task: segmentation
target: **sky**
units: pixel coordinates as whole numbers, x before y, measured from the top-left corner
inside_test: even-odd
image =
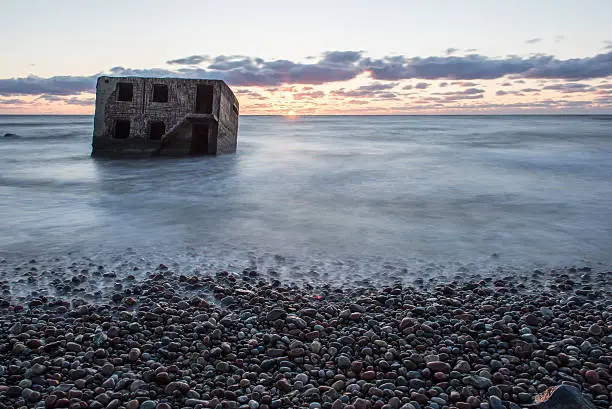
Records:
[[[317,114],[413,114],[612,113],[612,2],[608,0],[465,0],[459,1],[363,0],[255,1],[161,0],[84,1],[0,0],[0,114],[94,114],[95,78],[100,75],[137,75],[224,79],[240,99],[240,114],[306,115]]]

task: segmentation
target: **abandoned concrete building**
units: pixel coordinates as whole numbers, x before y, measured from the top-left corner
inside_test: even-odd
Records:
[[[92,156],[168,155],[172,156],[191,155],[213,155],[236,152],[239,110],[239,104],[231,89],[221,80],[186,79],[176,78],[111,77],[103,76],[98,78],[97,85],[92,152]]]

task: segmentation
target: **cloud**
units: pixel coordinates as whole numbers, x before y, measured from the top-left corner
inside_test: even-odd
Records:
[[[529,93],[533,93],[542,91],[540,89],[532,88],[525,88],[520,90],[522,91],[520,92]]]
[[[461,82],[462,81],[454,81],[456,82],[452,82],[451,85],[458,85],[462,87],[475,87],[480,85],[477,83],[465,81]]]
[[[504,87],[508,87],[512,86],[512,83],[508,82],[504,82],[506,83],[503,83],[500,85]]]
[[[452,79],[459,80],[494,79],[509,76],[533,78],[585,79],[606,77],[612,74],[612,52],[601,54],[590,57],[561,60],[549,55],[536,55],[528,57],[513,56],[505,58],[489,58],[485,56],[474,54],[461,57],[453,56],[420,58],[422,57],[408,58],[403,56],[385,57],[381,59],[362,58],[360,64],[364,70],[369,71],[374,79],[394,81],[413,78],[426,79]]]
[[[344,64],[349,63],[354,63],[358,62],[361,58],[363,53],[362,51],[328,51],[323,54],[323,62]]]
[[[322,91],[312,91],[310,92],[300,92],[293,94],[293,98],[296,100],[315,99],[323,98],[326,94]]]
[[[582,80],[612,76],[612,51],[590,57],[567,59],[559,59],[553,56],[538,54],[527,57],[513,56],[502,58],[491,58],[477,54],[462,56],[434,56],[428,57],[390,56],[375,59],[364,56],[362,51],[328,51],[309,63],[287,60],[266,60],[262,58],[242,55],[223,55],[212,57],[197,55],[171,60],[176,67],[169,69],[160,68],[136,69],[119,66],[113,67],[107,72],[111,75],[220,79],[234,87],[255,86],[277,88],[285,84],[316,85],[347,81],[367,73],[375,82],[371,87],[392,87],[379,81],[395,82],[408,79],[427,80],[470,81],[503,78],[527,78],[553,80]],[[34,76],[15,78],[0,79],[0,95],[76,95],[86,92],[94,92],[96,75],[86,76],[58,76],[43,78]],[[375,92],[384,89],[366,89],[361,92]],[[189,64],[202,60],[204,64],[197,66]]]
[[[611,41],[608,40],[604,42],[604,48],[607,50],[612,50],[612,41]]]
[[[84,92],[95,92],[95,87],[97,75],[91,76],[57,76],[46,78],[31,76],[19,78],[0,79],[0,95],[38,95],[42,94],[57,95],[72,95]]]
[[[531,38],[533,39],[529,39],[525,41],[525,43],[530,44],[535,44],[540,42],[543,40],[540,38]]]
[[[509,91],[499,90],[495,92],[497,96],[514,95],[518,96],[522,96],[525,94],[523,94],[519,91]]]
[[[387,83],[376,82],[371,84],[362,86],[359,87],[359,90],[368,91],[381,91],[391,89],[398,85],[398,83],[397,82]]]
[[[430,85],[430,84],[423,82],[419,82],[421,83],[417,83],[415,86],[416,89],[427,89]]]
[[[186,57],[172,60],[168,60],[166,63],[170,65],[197,65],[205,61],[209,61],[209,57],[204,55],[194,55]]]
[[[439,86],[439,87],[443,88],[448,86],[448,83],[446,82],[442,82],[438,84]]]
[[[62,103],[70,105],[87,106],[92,106],[95,102],[95,97],[85,98],[84,99],[73,96],[69,98],[67,96],[63,96],[44,94],[35,99],[35,101],[43,101],[55,103],[55,102]]]
[[[446,49],[446,55],[451,55],[455,53],[460,50],[457,48],[453,48],[451,47]]]
[[[91,98],[81,99],[75,97],[71,97],[71,98],[66,99],[63,101],[65,104],[83,106],[93,106],[95,102],[95,98]]]
[[[554,42],[555,43],[559,43],[565,40],[567,38],[563,35],[559,35],[555,37]]]
[[[330,95],[334,97],[347,98],[361,98],[384,99],[398,99],[396,93],[390,92],[373,91],[368,89],[364,89],[361,87],[353,90],[346,90],[342,88],[330,91]]]
[[[551,90],[558,91],[563,93],[567,93],[588,92],[595,89],[590,85],[581,83],[563,83],[561,84],[557,84],[546,86],[542,89],[547,90]]]
[[[257,92],[247,89],[238,89],[234,92],[239,96],[244,95],[250,99],[259,100],[265,100],[269,99],[269,98]]]
[[[468,88],[461,91],[453,92],[442,92],[432,93],[432,95],[438,95],[443,96],[442,100],[448,102],[460,100],[473,99],[479,99],[483,98],[484,90],[477,88]]]
[[[401,88],[404,90],[411,90],[413,89],[413,85],[405,85],[405,86]]]
[[[370,102],[371,101],[363,100],[350,100],[349,99],[348,104],[359,105],[369,104]]]
[[[24,105],[29,104],[28,102],[20,99],[12,98],[10,99],[0,99],[0,105]]]

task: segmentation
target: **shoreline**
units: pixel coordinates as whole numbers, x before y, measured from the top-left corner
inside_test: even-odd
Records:
[[[531,403],[537,395],[553,385],[575,385],[596,407],[609,408],[612,392],[610,373],[612,366],[612,272],[577,269],[529,272],[522,275],[478,278],[445,277],[433,282],[417,279],[414,285],[357,286],[345,289],[320,281],[302,284],[282,282],[272,274],[248,270],[237,273],[220,272],[214,275],[180,275],[162,264],[150,272],[125,272],[121,279],[99,267],[77,272],[70,281],[78,288],[79,280],[116,281],[113,291],[87,301],[78,290],[58,298],[44,295],[20,301],[10,299],[11,284],[2,281],[0,332],[0,407],[42,407],[156,409],[181,408],[280,408],[291,407],[363,409],[518,408]]]

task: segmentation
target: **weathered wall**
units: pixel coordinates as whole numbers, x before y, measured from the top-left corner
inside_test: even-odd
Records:
[[[221,97],[219,109],[219,122],[217,138],[217,154],[226,153],[232,153],[236,152],[237,146],[238,119],[239,115],[239,105],[236,98],[227,85],[223,83],[221,86]]]
[[[217,128],[212,123],[221,122],[229,124],[235,122],[230,128],[237,130],[237,116],[233,121],[225,107],[222,120],[220,109],[222,100],[236,99],[228,86],[221,81],[211,80],[193,80],[170,78],[106,77],[100,77],[97,84],[96,111],[94,123],[93,154],[134,154],[151,153],[161,148],[162,153],[177,155],[190,153],[191,143],[191,131],[190,116],[202,120],[211,121],[211,133],[209,135],[209,154],[235,152],[235,131],[233,145],[223,142],[223,149],[219,153],[217,147],[217,135],[212,130]],[[195,114],[197,88],[199,84],[213,85],[213,115]],[[167,135],[173,135],[165,141],[162,147],[162,141],[149,139],[149,127],[151,121],[164,121]],[[128,139],[114,139],[114,124],[117,119],[131,120],[130,135]],[[121,82],[133,83],[133,98],[130,102],[117,100],[117,85]],[[168,102],[153,102],[153,88],[154,84],[165,84],[168,88]],[[229,137],[223,136],[224,141]]]

